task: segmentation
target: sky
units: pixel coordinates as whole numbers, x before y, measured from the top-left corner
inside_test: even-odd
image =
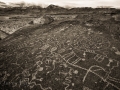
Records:
[[[90,7],[105,6],[109,6],[117,8],[120,8],[120,0],[18,0],[20,1],[14,0],[0,0],[0,1],[4,2],[8,4],[9,3],[14,3],[21,2],[32,3],[33,5],[33,3],[38,5],[39,4],[48,5],[52,4],[61,6],[65,6],[78,7]]]

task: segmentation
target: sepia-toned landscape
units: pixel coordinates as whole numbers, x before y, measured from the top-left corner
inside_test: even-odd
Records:
[[[35,6],[23,7],[25,6],[17,7],[13,7],[7,6],[2,2],[0,2],[1,5],[0,10],[0,90],[120,90],[120,9],[104,7],[94,8],[89,7],[73,8],[67,8],[54,5],[49,5],[48,7],[44,8],[40,6]]]

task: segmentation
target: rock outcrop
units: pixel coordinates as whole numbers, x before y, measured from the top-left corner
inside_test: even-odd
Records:
[[[120,21],[120,14],[113,16],[115,20],[116,21]]]

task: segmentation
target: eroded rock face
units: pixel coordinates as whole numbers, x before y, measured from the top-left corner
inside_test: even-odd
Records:
[[[52,22],[53,20],[53,18],[46,16],[41,16],[41,17],[34,20],[29,23],[32,24],[48,24]]]

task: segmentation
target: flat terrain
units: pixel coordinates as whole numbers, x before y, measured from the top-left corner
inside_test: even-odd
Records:
[[[119,23],[112,19],[109,15],[108,18],[97,18],[97,15],[95,14],[88,16],[80,14],[68,15],[48,15],[55,19],[53,22],[41,25],[42,24],[31,25],[21,28],[6,38],[0,41],[0,90],[120,90],[120,40]]]

